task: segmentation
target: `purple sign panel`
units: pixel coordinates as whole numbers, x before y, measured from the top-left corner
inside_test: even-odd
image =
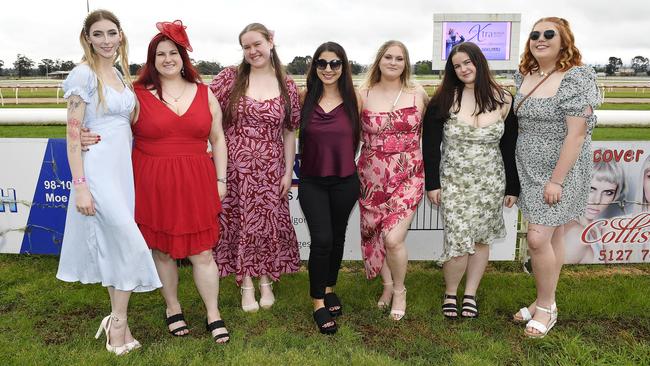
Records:
[[[488,60],[505,61],[510,59],[511,26],[511,22],[442,22],[442,61],[446,60],[451,50],[454,46],[463,42],[472,42],[478,45]]]

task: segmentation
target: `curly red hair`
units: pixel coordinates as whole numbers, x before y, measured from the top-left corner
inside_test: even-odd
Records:
[[[550,22],[555,24],[559,32],[561,39],[561,47],[556,66],[559,71],[565,71],[574,66],[582,66],[581,55],[575,44],[575,39],[567,20],[557,17],[546,17],[540,19],[534,23],[533,27],[542,22]],[[524,52],[519,67],[519,71],[524,75],[538,70],[539,66],[530,49],[530,39],[526,43]]]

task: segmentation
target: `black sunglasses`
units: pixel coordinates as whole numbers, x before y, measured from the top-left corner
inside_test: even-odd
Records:
[[[541,35],[547,40],[551,40],[556,35],[556,31],[551,29],[550,30],[546,30],[542,33],[538,31],[532,31],[529,36],[530,40],[531,40],[535,41],[539,39]]]
[[[342,66],[343,62],[342,60],[336,59],[329,61],[329,62],[323,59],[317,59],[315,63],[317,68],[320,70],[324,70],[328,67],[326,66],[329,65],[331,70],[337,70]]]

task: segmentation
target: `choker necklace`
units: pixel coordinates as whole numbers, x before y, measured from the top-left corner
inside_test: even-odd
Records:
[[[171,97],[174,101],[174,103],[178,103],[179,99],[183,96],[187,86],[187,83],[184,83],[184,86],[181,93],[178,97],[175,97],[168,92],[166,91],[164,91],[164,93]]]
[[[557,69],[553,68],[551,71],[547,72],[545,72],[540,69],[537,70],[537,75],[538,73],[539,77],[543,77],[542,78],[551,74]]]

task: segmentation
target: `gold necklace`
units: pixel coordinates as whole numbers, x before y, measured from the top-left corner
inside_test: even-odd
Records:
[[[553,73],[556,69],[554,67],[551,71],[547,72],[542,71],[541,68],[537,70],[537,74],[542,78],[549,75],[549,74]]]
[[[187,83],[184,83],[184,86],[181,93],[178,97],[175,97],[168,92],[167,91],[163,91],[164,94],[166,94],[171,97],[174,101],[174,103],[178,103],[179,99],[184,95],[187,85]]]

